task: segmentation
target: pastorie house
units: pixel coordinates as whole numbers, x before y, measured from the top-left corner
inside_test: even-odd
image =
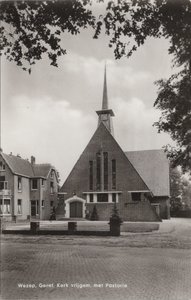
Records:
[[[49,164],[35,164],[35,157],[31,156],[31,162],[20,157],[19,155],[15,156],[11,154],[8,155],[0,152],[0,216],[3,216],[7,220],[11,220],[14,218],[21,219],[33,218],[42,219],[49,219],[53,208],[57,206],[58,178],[58,174],[54,167]]]
[[[169,192],[169,163],[164,152],[160,150],[132,151],[123,151],[115,139],[113,133],[112,117],[114,116],[113,110],[109,109],[108,102],[106,76],[106,71],[105,69],[102,109],[96,112],[98,116],[98,127],[88,144],[61,188],[59,195],[60,200],[57,209],[57,218],[84,218],[90,216],[95,205],[96,207],[99,220],[109,220],[114,203],[116,203],[120,217],[125,221],[158,221],[162,219],[166,219],[170,217]]]

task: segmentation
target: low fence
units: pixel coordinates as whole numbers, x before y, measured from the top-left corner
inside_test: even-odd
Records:
[[[30,222],[30,229],[28,230],[16,229],[18,230],[10,229],[6,230],[3,222],[1,222],[1,233],[6,234],[13,234],[34,235],[74,235],[95,236],[120,236],[120,226],[119,224],[113,225],[110,224],[110,226],[109,230],[100,231],[96,230],[77,230],[77,222],[68,222],[68,230],[61,230],[41,229],[40,226],[40,222]]]

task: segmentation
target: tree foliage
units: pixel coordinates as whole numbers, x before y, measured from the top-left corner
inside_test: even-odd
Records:
[[[176,168],[171,168],[170,171],[170,196],[171,194],[170,201],[171,206],[170,208],[171,212],[175,212],[179,211],[182,207],[182,197],[183,187],[182,183],[181,172]]]
[[[0,4],[0,18],[1,22],[0,31],[0,51],[5,54],[8,60],[14,61],[25,70],[31,71],[31,66],[37,61],[41,59],[43,54],[46,54],[50,60],[51,65],[57,66],[57,58],[62,55],[66,54],[63,41],[62,34],[68,32],[71,34],[79,34],[80,30],[89,27],[94,28],[94,38],[99,38],[101,31],[109,36],[109,47],[113,47],[115,58],[119,59],[124,56],[128,58],[150,37],[159,38],[163,37],[169,40],[169,45],[168,52],[173,56],[173,66],[181,68],[181,70],[166,80],[162,79],[157,82],[159,89],[158,96],[155,102],[155,107],[161,110],[162,114],[160,120],[155,123],[159,132],[163,131],[168,132],[177,143],[177,147],[173,149],[167,148],[169,155],[175,166],[182,165],[184,171],[190,171],[191,167],[191,126],[190,122],[191,116],[191,0],[129,0],[107,1],[106,7],[101,16],[96,16],[91,6],[93,1],[102,2],[105,0],[66,0],[64,1],[44,1],[38,2],[34,1],[14,2],[2,1]]]
[[[57,66],[57,58],[62,55],[66,54],[66,49],[63,48],[60,36],[62,32],[68,32],[74,35],[80,33],[80,29],[89,26],[93,26],[94,20],[91,11],[85,8],[86,1],[66,0],[68,1],[16,1],[14,2],[4,1],[0,3],[0,18],[1,22],[0,31],[0,49],[10,61],[14,61],[25,70],[31,71],[31,66],[37,61],[41,59],[43,54],[47,54],[51,65]]]

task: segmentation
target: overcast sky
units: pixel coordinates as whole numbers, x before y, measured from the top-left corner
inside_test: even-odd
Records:
[[[168,42],[164,40],[157,40],[151,39],[129,59],[115,60],[113,50],[107,46],[107,38],[103,36],[97,40],[92,40],[92,33],[88,30],[75,37],[67,34],[63,36],[63,43],[68,53],[59,60],[59,68],[49,66],[47,59],[43,59],[34,66],[30,75],[14,64],[2,59],[2,100],[2,144],[3,152],[8,153],[19,154],[24,158],[29,158],[33,154],[36,158],[37,163],[51,163],[57,168],[61,176],[61,184],[64,181],[97,128],[97,115],[95,111],[101,109],[102,95],[103,91],[104,63],[107,62],[107,80],[109,103],[115,114],[113,119],[114,125],[115,138],[124,151],[150,149],[159,149],[164,145],[172,142],[168,134],[158,134],[156,129],[152,125],[160,117],[160,112],[152,107],[157,94],[157,88],[154,84],[155,80],[168,77],[172,73],[171,66],[171,59],[167,53]]]

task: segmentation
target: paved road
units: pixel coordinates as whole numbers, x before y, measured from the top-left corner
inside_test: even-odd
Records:
[[[2,242],[2,299],[41,299],[56,299],[71,300],[75,299],[100,300],[104,299],[150,300],[191,300],[191,220],[174,220],[163,222],[159,233],[127,234],[120,237],[60,237],[4,236]],[[19,283],[33,285],[29,287],[18,287]]]

